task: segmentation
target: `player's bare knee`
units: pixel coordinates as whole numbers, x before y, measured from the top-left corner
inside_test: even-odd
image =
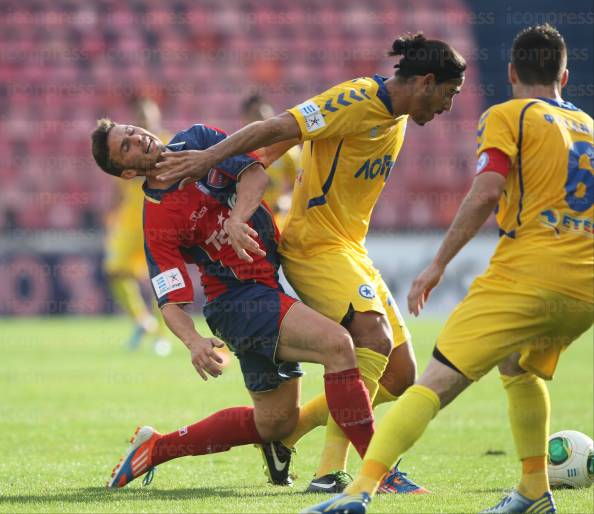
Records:
[[[371,333],[370,334],[355,340],[355,346],[361,348],[367,348],[377,353],[387,356],[389,356],[392,350],[393,346],[392,338],[383,331],[379,330]]]
[[[324,344],[324,362],[325,366],[328,371],[339,371],[351,368],[356,367],[356,358],[353,340],[347,330],[342,327],[337,325],[335,330],[330,331],[326,334]]]
[[[498,368],[501,375],[508,376],[517,376],[526,373],[526,370],[519,365],[520,353],[514,353],[498,364]]]
[[[429,363],[423,374],[417,382],[417,383],[431,389],[439,397],[440,405],[442,409],[452,401],[473,382],[459,372],[433,358],[432,358]]]
[[[383,355],[388,356],[392,350],[393,344],[393,336],[391,327],[385,315],[374,311],[366,312],[355,312],[352,320],[347,327],[353,339],[355,346],[359,348],[368,348]]]
[[[256,423],[257,429],[260,436],[265,442],[268,442],[282,439],[290,435],[294,430],[297,424],[299,413],[299,409],[295,409],[295,410],[282,417],[268,418],[264,420],[258,420]]]

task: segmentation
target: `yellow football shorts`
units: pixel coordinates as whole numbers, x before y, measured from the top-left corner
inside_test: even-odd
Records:
[[[593,324],[594,304],[569,297],[557,292],[525,284],[502,276],[490,269],[473,282],[466,297],[453,311],[437,339],[436,349],[470,380],[477,380],[511,354],[520,353],[520,367],[544,379],[550,380],[554,374],[560,354],[578,337]]]
[[[144,250],[144,240],[141,214],[141,210],[137,210],[133,215],[119,216],[114,217],[108,230],[106,245],[106,251],[104,265],[105,271],[109,274],[115,274],[132,275],[139,278],[148,277],[147,267]]]
[[[338,252],[326,252],[312,257],[300,258],[281,254],[281,262],[286,278],[306,305],[340,324],[351,309],[357,312],[373,311],[386,315],[393,331],[393,345],[397,346],[410,339],[410,334],[391,294],[380,274],[368,257],[340,251]]]

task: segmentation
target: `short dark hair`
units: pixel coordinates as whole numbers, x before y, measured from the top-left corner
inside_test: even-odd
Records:
[[[396,39],[392,45],[392,49],[387,55],[392,56],[403,56],[395,66],[397,76],[405,79],[413,76],[435,74],[436,83],[462,78],[466,69],[466,60],[453,47],[441,40],[426,39],[422,32],[414,34],[407,34]]]
[[[97,126],[91,135],[92,145],[92,154],[98,166],[107,173],[119,177],[123,171],[121,167],[116,164],[111,160],[107,141],[110,130],[116,125],[113,121],[107,118],[104,118],[97,121]]]
[[[258,93],[256,93],[249,96],[242,100],[241,105],[241,113],[244,115],[248,114],[254,107],[267,103],[263,96]]]
[[[511,61],[521,82],[528,85],[549,85],[560,81],[567,62],[567,49],[564,39],[557,29],[550,24],[532,26],[524,29],[518,33],[513,43]]]

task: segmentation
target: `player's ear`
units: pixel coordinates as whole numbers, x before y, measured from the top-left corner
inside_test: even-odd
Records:
[[[511,84],[513,84],[517,83],[517,73],[512,63],[508,63],[508,79]]]
[[[421,84],[426,91],[430,93],[433,91],[436,83],[435,79],[435,75],[433,73],[429,73],[429,74],[423,76]]]
[[[134,178],[139,175],[138,174],[137,170],[131,169],[127,169],[123,170],[120,176],[122,178],[126,180],[129,180]]]
[[[563,88],[567,85],[569,77],[569,70],[566,68],[563,72],[561,77],[560,84],[561,88]]]

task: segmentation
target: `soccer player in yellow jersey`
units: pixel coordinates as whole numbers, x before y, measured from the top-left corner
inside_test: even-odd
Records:
[[[547,478],[546,458],[550,411],[548,391],[544,381],[552,378],[561,352],[593,324],[594,264],[593,230],[594,178],[593,119],[560,96],[568,80],[566,45],[560,33],[548,24],[524,29],[515,38],[509,72],[514,99],[487,109],[478,122],[477,176],[434,260],[414,281],[408,296],[409,311],[418,316],[432,289],[438,284],[448,263],[482,226],[496,205],[501,238],[487,271],[473,282],[465,299],[456,307],[438,338],[433,357],[422,377],[397,400],[380,424],[367,451],[359,477],[340,496],[303,512],[313,513],[365,514],[371,496],[394,461],[418,440],[433,417],[469,385],[497,365],[507,394],[512,433],[523,470],[519,485],[497,505],[483,512],[502,513],[556,513]]]
[[[276,224],[282,231],[291,203],[291,195],[300,161],[300,146],[295,145],[279,156],[275,156],[274,160],[267,165],[266,172],[270,179],[269,184],[264,195],[264,200],[273,212]],[[242,124],[246,125],[255,121],[265,120],[275,115],[273,108],[262,96],[255,94],[244,99],[241,104]]]
[[[379,393],[375,402],[393,400],[415,381],[416,365],[408,331],[389,291],[367,254],[364,244],[372,211],[389,176],[403,142],[408,117],[421,126],[452,107],[453,96],[460,92],[464,79],[465,62],[458,52],[442,41],[427,39],[421,34],[397,38],[389,55],[400,57],[395,76],[388,78],[379,76],[358,78],[344,82],[275,117],[248,125],[218,144],[204,151],[165,153],[157,167],[167,170],[158,176],[163,180],[202,176],[219,162],[232,155],[285,142],[287,147],[303,140],[302,163],[303,172],[296,180],[291,209],[282,234],[280,248],[282,265],[287,279],[306,304],[348,328],[355,344],[359,369],[372,399]],[[320,467],[308,490],[331,492],[343,489],[346,485],[342,471],[345,467],[348,443],[336,423],[328,419],[327,439]],[[296,433],[283,442],[291,447],[299,437],[328,418],[325,397],[321,394],[302,408]],[[396,471],[392,474],[391,491],[424,491]]]
[[[164,323],[161,314],[155,303],[154,314],[149,311],[141,294],[140,281],[148,279],[146,268],[142,222],[142,213],[145,195],[136,180],[119,182],[120,199],[118,208],[107,220],[104,267],[114,299],[118,302],[121,307],[135,322],[135,330],[128,342],[130,348],[135,350],[146,333],[155,338],[155,352],[160,355],[170,354],[170,344],[167,338],[169,332]],[[161,127],[161,117],[159,107],[153,100],[141,99],[134,104],[139,125],[161,136],[165,141],[168,139]]]

